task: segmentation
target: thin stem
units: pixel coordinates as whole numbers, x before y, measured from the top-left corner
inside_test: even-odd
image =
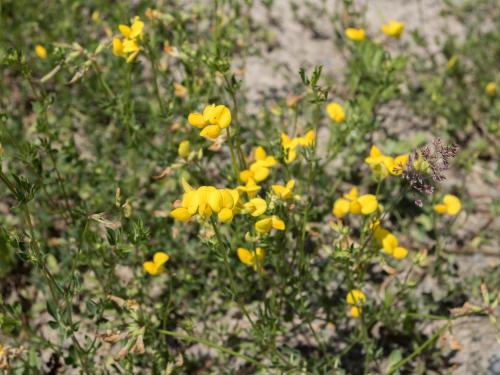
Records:
[[[94,61],[92,65],[97,76],[99,82],[104,89],[111,98],[115,98],[115,94],[104,80],[102,76],[102,72],[100,68],[96,62]]]
[[[55,289],[60,289],[57,284],[54,277],[43,260],[43,255],[39,246],[35,238],[34,228],[31,220],[31,216],[27,202],[21,205],[25,218],[25,220],[29,230],[32,243],[38,258],[41,262],[41,267],[46,278],[48,283],[51,296],[53,300],[59,308],[59,299]],[[73,331],[70,336],[73,343],[77,349],[77,353],[82,365],[84,373],[88,374],[88,361],[85,350],[81,346],[75,336]],[[71,306],[68,306],[70,312],[69,317],[69,323],[72,327]]]
[[[253,327],[254,323],[248,312],[245,307],[241,302],[238,297],[238,293],[237,293],[235,280],[230,265],[226,247],[223,242],[222,237],[219,231],[215,221],[211,216],[210,220],[214,230],[220,249],[221,247],[224,262],[227,274],[229,278],[230,288],[235,300],[237,303],[240,309]]]
[[[238,181],[240,172],[236,158],[232,141],[229,128],[230,127],[226,128],[227,137],[230,151],[233,169],[235,176],[235,180]]]
[[[150,60],[152,66],[153,78],[153,83],[155,94],[156,97],[160,108],[161,115],[164,116],[166,115],[166,110],[162,99],[161,99],[158,82],[158,72],[156,64],[156,57],[154,52],[149,43],[147,43],[148,56]]]
[[[299,264],[299,270],[303,270],[305,259],[305,241],[307,224],[308,220],[309,211],[311,204],[310,200],[308,202],[304,210],[302,227],[301,231],[301,235],[299,245],[300,252],[299,257],[300,255]],[[308,174],[306,190],[306,197],[309,199],[311,186],[313,177],[313,169],[312,162],[308,162]]]
[[[238,121],[239,111],[238,104],[237,100],[236,95],[226,75],[224,75],[224,79],[229,93],[230,94],[233,106],[233,119],[234,117],[233,125],[236,134],[235,139],[236,146],[238,158],[240,163],[240,167],[243,169],[247,169],[247,166],[244,154],[242,148],[239,136],[240,136],[239,119]]]
[[[54,155],[51,151],[52,150],[48,150],[48,152],[54,166],[54,170],[56,173],[56,177],[57,181],[62,193],[64,202],[66,207],[66,209],[72,219],[75,220],[75,217],[73,211],[69,202],[69,196],[66,189],[61,175],[57,166],[57,162]]]
[[[194,336],[178,333],[173,331],[165,330],[160,330],[157,332],[174,337],[181,340],[189,342],[193,342],[205,345],[209,347],[230,355],[244,360],[260,368],[264,368],[263,364],[255,359],[222,346],[206,339],[194,337]]]

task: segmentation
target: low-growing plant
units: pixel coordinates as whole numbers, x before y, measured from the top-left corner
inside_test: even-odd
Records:
[[[495,159],[498,140],[498,105],[494,64],[498,31],[481,27],[479,15],[491,10],[492,2],[481,0],[484,7],[465,17],[469,5],[447,7],[471,32],[460,43],[450,34],[431,60],[412,50],[404,22],[386,19],[377,32],[368,31],[355,1],[344,1],[328,14],[326,5],[309,4],[312,16],[293,3],[292,12],[306,28],[315,28],[314,18],[324,14],[334,24],[336,46],[342,50],[346,65],[341,82],[333,82],[321,65],[300,68],[288,97],[256,102],[250,100],[243,78],[249,57],[262,53],[256,45],[269,41],[265,30],[256,30],[253,1],[175,2],[136,1],[128,5],[102,2],[39,3],[17,0],[0,4],[4,33],[0,38],[1,87],[0,141],[1,181],[0,276],[2,283],[0,302],[0,368],[7,373],[139,373],[340,374],[445,372],[450,363],[438,346],[446,339],[452,351],[460,347],[452,333],[458,322],[468,316],[486,316],[497,335],[498,271],[464,280],[457,272],[454,257],[464,245],[463,218],[474,210],[463,184],[452,187],[444,181],[459,167],[469,172],[483,158]],[[394,138],[388,130],[384,109],[395,102],[437,124],[432,131]],[[496,238],[488,233],[490,223],[478,234],[477,247]],[[414,29],[413,40],[427,51],[427,41]],[[433,282],[439,294],[426,293],[426,283]],[[273,10],[273,1],[264,1],[265,9]]]

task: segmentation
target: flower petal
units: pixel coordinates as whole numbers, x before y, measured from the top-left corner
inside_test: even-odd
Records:
[[[342,218],[347,214],[349,213],[350,209],[350,203],[347,199],[340,198],[335,201],[332,212],[337,218]]]
[[[227,208],[223,208],[218,214],[218,219],[222,222],[227,222],[232,220],[234,216],[233,212],[231,209]]]
[[[273,215],[272,218],[272,227],[278,230],[285,230],[285,224],[283,220],[282,220],[277,216]]]
[[[156,252],[153,257],[153,261],[157,267],[159,267],[166,263],[169,259],[169,255],[164,252]]]
[[[192,214],[185,208],[181,207],[176,209],[171,212],[171,215],[174,219],[185,222],[189,220],[192,216]]]
[[[158,273],[158,268],[152,261],[148,261],[143,263],[143,268],[144,266],[145,271],[151,275],[157,275]]]
[[[202,128],[207,124],[204,119],[202,114],[198,113],[190,113],[188,116],[188,122],[189,124],[198,128]]]
[[[222,128],[218,125],[208,125],[201,130],[199,134],[203,137],[212,140],[216,139],[220,134]]]
[[[357,201],[361,206],[361,213],[364,215],[368,215],[372,213],[376,210],[378,206],[378,202],[376,196],[371,194],[367,194],[360,196],[357,200]]]
[[[453,195],[448,194],[444,196],[443,201],[443,202],[446,206],[446,210],[449,215],[457,215],[458,213],[461,209],[461,203],[459,198]]]
[[[406,248],[397,246],[394,250],[393,249],[392,255],[395,259],[399,260],[403,259],[408,255],[408,251]]]
[[[244,248],[238,248],[237,251],[238,258],[239,258],[241,262],[247,265],[252,266],[254,263],[254,253]]]
[[[231,115],[230,111],[227,107],[223,106],[224,107],[218,119],[217,123],[222,129],[226,128],[230,125],[231,121]]]

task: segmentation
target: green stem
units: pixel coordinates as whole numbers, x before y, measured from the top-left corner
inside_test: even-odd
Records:
[[[158,78],[158,72],[156,62],[156,57],[154,52],[149,43],[145,44],[147,45],[148,55],[152,66],[153,78],[153,83],[155,94],[156,97],[160,108],[161,115],[164,116],[166,115],[166,110],[162,99],[161,98],[159,89]]]
[[[178,333],[173,331],[165,330],[160,330],[157,332],[174,337],[180,340],[202,344],[209,347],[217,350],[221,352],[244,360],[262,369],[265,366],[263,364],[255,359],[222,346],[206,339],[194,337],[194,336]]]
[[[98,80],[100,84],[105,90],[107,92],[108,96],[112,98],[112,99],[115,98],[115,94],[104,80],[102,76],[102,72],[100,68],[95,61],[94,61],[92,65],[97,76]]]
[[[235,176],[235,180],[238,181],[239,179],[239,175],[240,171],[236,159],[234,148],[231,137],[229,128],[230,127],[226,128],[227,137],[229,146],[233,169]]]
[[[231,268],[229,261],[228,254],[228,250],[224,244],[222,237],[219,231],[215,221],[211,215],[210,220],[213,228],[220,248],[222,252],[224,262],[227,274],[228,274],[230,286],[231,291],[234,297],[234,299],[237,303],[240,309],[245,316],[253,327],[254,323],[248,312],[245,307],[238,298],[238,294],[236,288],[236,283]]]
[[[56,173],[56,177],[57,181],[62,193],[64,202],[68,213],[73,220],[75,220],[75,217],[73,211],[69,202],[69,196],[64,184],[62,177],[57,166],[57,162],[55,157],[51,150],[47,150],[54,166],[54,170]]]
[[[237,100],[236,95],[226,75],[224,75],[224,79],[229,93],[230,94],[233,106],[233,119],[234,117],[233,125],[236,134],[235,139],[236,146],[238,158],[240,163],[240,167],[243,169],[247,169],[247,166],[244,154],[242,148],[240,140],[240,136],[239,119],[238,120],[239,113],[239,109]]]
[[[312,162],[308,162],[308,174],[306,190],[306,195],[308,202],[304,210],[301,234],[299,245],[300,252],[299,257],[300,257],[299,262],[299,269],[302,270],[304,266],[305,258],[305,242],[307,225],[310,206],[311,206],[310,198],[310,189],[312,184],[313,174],[313,169]]]

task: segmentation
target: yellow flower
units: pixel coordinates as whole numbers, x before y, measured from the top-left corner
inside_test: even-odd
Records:
[[[404,24],[400,22],[394,20],[390,20],[390,21],[383,25],[381,29],[382,29],[383,33],[389,36],[394,38],[399,39],[404,30]]]
[[[362,307],[365,303],[366,302],[366,298],[364,294],[361,290],[355,289],[354,289],[350,291],[346,297],[346,301],[350,306],[351,304],[350,312],[353,317],[356,318],[360,316],[362,312]]]
[[[351,316],[355,318],[358,318],[362,313],[362,307],[352,306],[350,310]]]
[[[122,40],[118,38],[114,38],[112,42],[112,50],[114,55],[121,57],[127,57],[123,50],[123,44]]]
[[[343,198],[338,198],[334,203],[332,211],[337,218],[341,218],[348,214],[349,212],[353,214],[359,214],[368,215],[374,212],[378,207],[378,202],[376,196],[371,194],[367,194],[358,196],[358,189],[354,186],[349,193],[345,194]]]
[[[373,145],[370,150],[370,152],[369,156],[365,158],[365,163],[369,165],[371,167],[382,163],[386,160],[387,156],[385,156],[377,146]]]
[[[358,28],[348,28],[345,30],[345,34],[348,39],[359,42],[360,41],[364,41],[366,37],[366,34],[364,29]]]
[[[399,246],[393,250],[392,255],[395,259],[400,260],[404,258],[408,255],[408,251],[406,248]]]
[[[286,185],[285,186],[277,185],[272,185],[272,189],[281,199],[288,200],[293,198],[293,189],[295,184],[295,180],[291,179],[293,180],[288,181]]]
[[[133,62],[140,51],[139,41],[142,40],[143,36],[144,23],[140,19],[139,17],[135,17],[132,21],[131,26],[120,24],[118,28],[123,38],[114,38],[112,43],[112,47],[113,53],[117,56],[125,58],[127,63]]]
[[[272,228],[279,230],[285,230],[285,223],[278,216],[274,215],[270,217],[266,217],[260,220],[255,223],[255,228],[259,233],[264,234],[268,233]]]
[[[296,158],[297,154],[296,148],[299,146],[308,147],[314,145],[315,137],[315,133],[313,130],[309,130],[303,137],[296,137],[292,139],[286,134],[284,133],[281,134],[281,143],[286,155],[285,162],[288,164],[292,162]]]
[[[342,107],[339,103],[333,102],[329,104],[328,105],[326,109],[329,116],[329,117],[337,123],[341,123],[345,121],[346,116],[344,111]]]
[[[220,134],[222,130],[230,125],[231,121],[231,112],[226,106],[213,104],[205,107],[202,113],[190,113],[188,117],[188,122],[194,126],[201,129],[199,135],[211,140],[215,140]]]
[[[378,219],[371,224],[371,228],[373,233],[373,236],[375,240],[381,243],[382,239],[389,234],[391,233],[385,229],[381,227],[380,222]]]
[[[346,297],[346,301],[349,305],[353,305],[360,306],[364,305],[366,301],[366,297],[362,291],[357,289],[354,289],[350,291]]]
[[[176,209],[171,212],[171,216],[177,220],[182,221],[187,221],[193,216],[197,214],[204,219],[209,217],[216,212],[220,221],[225,222],[230,221],[234,216],[239,199],[239,192],[235,189],[218,189],[212,186],[202,186],[195,190],[189,187],[182,197],[182,207]]]
[[[388,172],[393,175],[401,175],[409,159],[409,155],[405,154],[394,157],[396,158],[388,157],[384,160],[384,164],[387,169]]]
[[[381,244],[383,251],[391,255],[398,246],[398,241],[396,237],[394,235],[387,231],[387,232],[384,237],[383,236],[380,242],[381,242]]]
[[[35,47],[35,52],[37,56],[41,59],[46,59],[48,55],[47,51],[43,45],[39,44],[38,43]]]
[[[314,130],[310,130],[302,137],[300,137],[296,138],[298,142],[298,144],[305,147],[309,147],[314,145],[315,139],[315,134]]]
[[[254,179],[250,178],[244,186],[238,186],[237,189],[238,191],[247,193],[248,197],[251,198],[255,197],[256,194],[261,190],[261,186],[257,185]]]
[[[453,216],[458,214],[458,213],[461,209],[461,202],[459,198],[453,195],[448,194],[444,196],[443,201],[442,203],[434,205],[434,211],[438,213],[439,214],[447,214]]]
[[[285,151],[286,159],[285,157],[285,162],[288,164],[294,161],[297,155],[296,150],[297,145],[298,147],[298,142],[294,139],[292,140],[289,136],[282,132],[281,136],[281,140],[282,146]]]
[[[262,264],[264,259],[265,253],[264,249],[257,247],[255,251],[251,251],[244,248],[238,248],[237,253],[238,257],[242,263],[252,267],[256,271],[262,270]]]
[[[264,148],[259,146],[255,149],[254,154],[256,162],[265,167],[269,168],[277,164],[277,163],[276,159],[272,156],[268,156]]]
[[[246,212],[255,217],[259,216],[265,213],[267,209],[267,204],[265,200],[261,198],[253,198],[248,202],[244,204],[244,209],[245,207]]]
[[[153,261],[147,261],[143,263],[143,266],[146,272],[154,276],[159,274],[165,272],[164,264],[169,260],[169,255],[163,252],[156,252],[153,257]]]
[[[341,199],[337,199],[334,203],[332,212],[334,216],[338,217],[336,218],[341,218],[348,214],[350,210],[350,203],[347,199],[339,198]]]
[[[408,250],[398,244],[398,239],[391,233],[385,229],[381,228],[380,224],[378,221],[372,224],[373,235],[375,240],[378,241],[383,251],[398,260],[405,258],[408,254]]]
[[[260,146],[255,149],[254,154],[255,162],[251,164],[249,169],[241,171],[239,176],[241,181],[247,183],[251,178],[257,182],[263,181],[268,178],[270,172],[269,168],[273,166],[277,163],[276,159],[272,156],[268,156],[264,149]]]
[[[185,158],[189,156],[190,152],[190,144],[189,140],[184,140],[179,144],[178,151],[178,155],[181,157]]]
[[[400,155],[394,158],[383,154],[380,149],[373,145],[370,150],[369,156],[365,158],[365,163],[369,165],[372,170],[379,176],[386,177],[389,173],[393,175],[401,175],[404,169],[409,158],[409,155],[406,154]]]
[[[351,202],[350,208],[351,214],[359,214],[368,215],[372,213],[376,210],[378,206],[378,202],[376,196],[371,194],[360,195],[362,196]]]
[[[185,222],[189,220],[193,215],[185,208],[183,207],[182,207],[174,209],[171,213],[171,215],[174,219]]]
[[[487,84],[485,88],[485,91],[487,95],[492,96],[496,93],[497,89],[497,86],[495,82],[491,82]]]
[[[130,27],[126,25],[120,24],[118,27],[122,35],[127,39],[131,39],[133,40],[142,38],[143,34],[144,24],[140,19],[140,17],[136,16],[133,20],[131,25]]]

